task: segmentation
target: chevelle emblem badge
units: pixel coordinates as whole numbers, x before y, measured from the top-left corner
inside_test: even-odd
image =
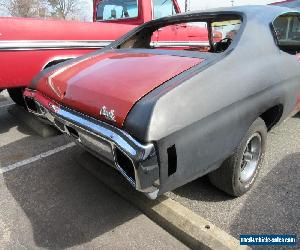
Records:
[[[102,108],[100,110],[100,115],[104,116],[106,119],[111,121],[116,122],[115,114],[114,112],[116,111],[112,110],[108,111],[106,106],[102,106]]]

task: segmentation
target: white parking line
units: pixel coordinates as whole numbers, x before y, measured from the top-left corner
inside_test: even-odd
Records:
[[[72,147],[76,145],[77,144],[73,142],[68,144],[67,144],[48,151],[40,154],[36,156],[30,158],[13,164],[2,168],[0,170],[0,174],[3,174],[13,170],[24,166],[31,163],[38,161],[42,159],[50,156],[67,149]]]
[[[10,104],[0,105],[0,108],[8,107],[16,104],[13,103],[8,103]]]

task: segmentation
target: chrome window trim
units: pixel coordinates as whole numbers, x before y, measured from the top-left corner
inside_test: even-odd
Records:
[[[155,0],[151,0],[151,11],[152,11],[151,15],[151,19],[154,20],[154,5],[153,1]]]
[[[209,46],[209,42],[201,41],[167,41],[158,41],[160,42],[151,43],[152,46],[159,47],[179,47],[194,46],[205,47]]]

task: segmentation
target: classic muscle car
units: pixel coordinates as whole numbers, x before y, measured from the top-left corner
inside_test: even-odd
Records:
[[[6,17],[0,17],[0,90],[7,89],[10,96],[19,105],[25,106],[22,93],[35,75],[42,70],[53,65],[88,53],[104,47],[139,25],[159,17],[169,16],[181,12],[177,0],[94,0],[93,23],[73,21],[51,20],[26,18]],[[189,40],[195,43],[208,44],[207,35],[207,29],[200,27],[195,28],[185,25],[174,28],[160,29],[153,37],[153,42],[165,44],[169,42],[178,43]],[[219,41],[220,33],[215,31],[213,34],[215,41]]]
[[[98,157],[116,168],[136,190],[143,192],[152,199],[165,192],[176,188],[208,173],[211,181],[217,187],[234,196],[240,196],[250,189],[257,177],[265,151],[267,132],[280,123],[300,110],[300,13],[291,9],[274,6],[244,6],[200,12],[192,12],[155,20],[138,27],[104,49],[50,68],[38,75],[24,94],[28,109],[42,119],[46,120],[68,135]],[[178,45],[167,44],[159,47],[150,41],[153,33],[163,27],[181,25],[186,25],[187,23],[208,28],[209,50],[191,42]],[[218,26],[224,36],[220,42],[213,42],[212,33],[213,28]]]

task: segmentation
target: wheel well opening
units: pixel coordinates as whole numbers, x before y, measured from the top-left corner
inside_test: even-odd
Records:
[[[67,59],[69,58],[65,59],[60,59],[52,61],[46,64],[43,69],[45,69],[60,63],[68,60],[73,59],[71,58]]]
[[[261,115],[260,117],[263,119],[267,127],[268,131],[269,131],[278,123],[282,116],[283,112],[283,105],[279,104],[281,105],[272,106],[274,107],[270,108],[262,114]]]

